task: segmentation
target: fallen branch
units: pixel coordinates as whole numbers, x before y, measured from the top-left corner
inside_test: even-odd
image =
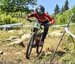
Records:
[[[17,40],[10,43],[6,45],[9,45],[7,46],[11,45],[18,44],[24,47],[25,47],[23,43],[23,41],[24,41],[28,38],[30,38],[30,34],[25,34],[20,38],[22,39],[15,39]]]

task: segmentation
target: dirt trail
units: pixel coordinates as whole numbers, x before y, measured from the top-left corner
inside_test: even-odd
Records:
[[[38,60],[37,62],[37,58],[38,58],[35,52],[35,48],[32,53],[31,60],[27,60],[25,57],[25,55],[27,46],[26,42],[27,44],[27,41],[24,42],[25,47],[23,47],[19,45],[8,46],[8,47],[4,45],[3,44],[0,48],[0,50],[3,50],[3,54],[0,54],[0,63],[2,63],[6,64],[4,63],[9,64],[37,64],[38,63],[39,64],[40,61],[42,62],[42,61],[45,61],[43,60]],[[44,44],[43,51],[42,52],[48,53],[46,52],[54,51],[54,50],[56,47],[58,43],[60,38],[58,37],[47,37]],[[60,50],[63,50],[61,49],[63,48],[59,47]],[[43,64],[44,63],[42,63],[42,64]]]

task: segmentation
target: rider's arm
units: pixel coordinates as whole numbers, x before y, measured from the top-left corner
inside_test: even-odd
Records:
[[[34,17],[34,13],[30,13],[32,14],[28,14],[26,17],[26,21],[27,20],[31,22],[33,22],[28,18]]]
[[[29,18],[34,17],[35,13],[31,13],[30,15],[29,13],[27,17]]]
[[[49,21],[50,21],[50,22],[52,26],[55,22],[55,21],[52,17],[47,14],[45,14]]]

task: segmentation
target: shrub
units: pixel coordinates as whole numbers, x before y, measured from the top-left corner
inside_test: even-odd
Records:
[[[11,17],[11,23],[17,23],[17,21],[18,23],[17,18],[13,17],[12,19]]]
[[[13,18],[9,15],[5,16],[4,22],[6,23],[4,24],[10,24],[11,22],[11,18]]]
[[[16,17],[12,17],[11,15],[1,14],[0,17],[0,25],[5,24],[17,23],[17,21],[18,21]]]

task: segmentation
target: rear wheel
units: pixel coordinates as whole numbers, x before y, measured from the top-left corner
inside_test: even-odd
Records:
[[[35,33],[33,33],[28,44],[28,46],[26,52],[26,58],[29,59],[30,57],[30,56],[32,49],[33,45],[32,47],[35,37]]]

